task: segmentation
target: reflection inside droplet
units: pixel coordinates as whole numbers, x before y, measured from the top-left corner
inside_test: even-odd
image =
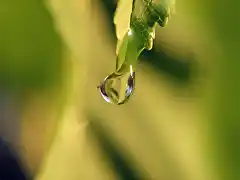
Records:
[[[106,102],[107,102],[120,105],[121,104],[123,104],[128,101],[130,97],[133,93],[135,84],[135,72],[129,71],[131,72],[125,73],[121,73],[115,72],[105,78],[104,80],[98,87],[102,96]]]

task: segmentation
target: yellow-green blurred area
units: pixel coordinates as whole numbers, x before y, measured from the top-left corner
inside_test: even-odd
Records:
[[[15,147],[28,174],[38,180],[128,180],[143,179],[152,180],[240,180],[240,109],[239,82],[240,78],[239,31],[239,2],[233,0],[225,1],[210,0],[196,1],[186,0],[176,1],[176,13],[171,16],[166,28],[157,27],[154,47],[150,52],[145,51],[141,56],[136,71],[136,91],[128,103],[118,106],[104,102],[97,89],[97,85],[115,69],[117,39],[113,20],[118,1],[112,0],[0,0],[0,135]],[[127,19],[130,15],[127,8],[131,1],[121,0],[127,6],[122,8],[122,14],[117,20],[118,25],[117,31],[125,31]]]

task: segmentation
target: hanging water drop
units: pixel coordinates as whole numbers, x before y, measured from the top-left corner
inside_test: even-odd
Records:
[[[115,72],[105,78],[103,82],[98,86],[100,92],[102,96],[107,102],[119,105],[124,103],[128,101],[132,94],[133,94],[135,85],[135,72],[129,71],[131,72],[125,73],[121,73]]]

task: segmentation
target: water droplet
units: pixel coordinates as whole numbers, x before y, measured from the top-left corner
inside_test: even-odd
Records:
[[[123,104],[128,101],[131,96],[133,93],[135,85],[135,72],[129,71],[131,72],[125,73],[123,73],[115,72],[105,78],[103,82],[98,86],[100,92],[105,101],[111,103],[119,105]]]

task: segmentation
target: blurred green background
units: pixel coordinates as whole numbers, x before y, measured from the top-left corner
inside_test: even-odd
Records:
[[[0,135],[13,144],[19,152],[22,161],[29,174],[40,180],[65,180],[69,179],[100,180],[113,180],[117,179],[132,180],[136,179],[195,180],[240,180],[240,128],[239,49],[240,45],[239,2],[231,0],[227,1],[206,0],[200,1],[183,0],[176,2],[176,11],[166,28],[157,27],[153,51],[144,52],[140,58],[136,73],[136,91],[131,100],[125,105],[117,106],[105,103],[99,94],[96,87],[105,76],[112,72],[115,66],[117,40],[113,20],[117,4],[116,0],[44,0],[0,0]],[[118,20],[124,22],[130,14],[124,13]],[[132,3],[125,0],[120,0],[126,4]]]

